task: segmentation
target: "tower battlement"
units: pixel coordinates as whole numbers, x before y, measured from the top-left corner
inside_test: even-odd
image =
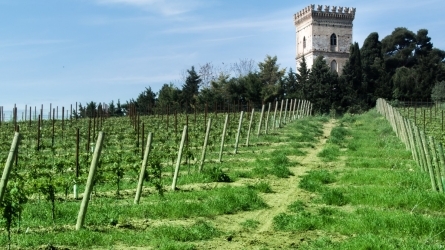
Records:
[[[326,18],[343,19],[347,19],[352,20],[355,18],[356,8],[342,7],[338,6],[318,5],[313,4],[294,14],[294,21],[296,25],[310,18]]]

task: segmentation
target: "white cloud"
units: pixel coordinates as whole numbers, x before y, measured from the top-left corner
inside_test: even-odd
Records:
[[[147,11],[151,11],[160,13],[166,16],[171,16],[178,15],[184,13],[189,12],[203,5],[209,3],[203,2],[198,1],[200,0],[190,0],[186,1],[180,0],[97,0],[97,3],[102,4],[111,5],[115,5],[119,4],[137,7]]]

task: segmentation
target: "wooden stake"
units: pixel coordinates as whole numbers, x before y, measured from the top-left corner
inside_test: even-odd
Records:
[[[84,223],[90,197],[94,182],[93,183],[94,179],[101,152],[104,135],[103,131],[99,132],[93,157],[90,167],[90,169],[83,197],[79,212],[76,225],[76,230],[80,230],[83,226]]]
[[[204,164],[206,153],[206,152],[208,141],[211,125],[211,118],[209,118],[206,130],[205,138],[204,140],[203,149],[202,153],[201,160],[199,168],[199,172],[202,172],[202,169]]]
[[[14,136],[8,156],[3,172],[0,182],[0,201],[1,203],[5,192],[11,169],[18,150],[18,147],[20,138],[20,134],[17,132],[15,132]]]
[[[267,136],[269,124],[269,117],[271,108],[271,104],[269,101],[268,108],[265,124],[265,133]]]
[[[441,174],[440,167],[439,159],[436,150],[436,146],[434,138],[432,136],[428,136],[430,149],[432,154],[432,166],[434,173],[435,178],[439,192],[443,193],[444,192]]]
[[[235,145],[234,154],[237,154],[239,141],[240,134],[242,126],[242,123],[244,111],[241,111],[240,115],[239,124],[236,137]]]
[[[249,124],[247,135],[246,142],[246,147],[250,146],[249,145],[250,134],[253,120],[254,114],[254,109],[252,109],[252,111]]]
[[[281,128],[282,118],[282,114],[284,102],[284,100],[281,101],[280,111],[279,118],[278,127]]]
[[[183,131],[181,140],[180,147],[178,151],[178,155],[175,170],[172,185],[172,190],[175,191],[176,189],[176,185],[180,167],[183,150],[187,134],[187,125],[185,125]]]
[[[275,109],[273,117],[273,129],[276,129],[276,115],[278,107],[278,101],[276,101],[275,104]]]
[[[263,103],[262,107],[261,114],[258,127],[257,136],[261,135],[260,134],[262,123],[263,118],[265,109],[265,105]]]
[[[226,113],[225,121],[224,125],[221,139],[221,143],[219,157],[219,161],[221,164],[222,160],[222,156],[224,145],[225,138],[228,122],[229,118],[229,114],[227,113]]]
[[[138,204],[139,203],[142,191],[144,177],[149,154],[151,149],[152,138],[153,136],[151,132],[148,134],[147,141],[147,142],[143,159],[140,172],[139,179],[137,187],[136,194],[134,202],[134,204]]]
[[[428,171],[430,175],[430,177],[432,188],[433,191],[437,191],[437,187],[433,170],[431,158],[431,155],[428,148],[427,141],[425,135],[423,131],[421,131],[421,140],[422,138],[424,150],[427,162]]]

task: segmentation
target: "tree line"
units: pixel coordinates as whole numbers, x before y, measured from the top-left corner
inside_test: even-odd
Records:
[[[112,116],[122,116],[129,112],[130,107],[143,114],[159,112],[191,112],[201,108],[217,109],[216,105],[228,105],[232,104],[256,106],[260,106],[265,103],[289,98],[306,99],[313,103],[315,112],[322,114],[334,111],[338,113],[350,112],[355,113],[364,111],[375,106],[376,98],[384,98],[388,100],[445,100],[445,51],[434,47],[426,29],[420,29],[415,33],[403,27],[398,27],[389,35],[380,40],[377,32],[371,33],[365,40],[361,48],[355,43],[351,45],[349,58],[340,75],[330,69],[322,56],[316,58],[311,69],[308,68],[304,57],[297,71],[280,67],[275,56],[266,56],[263,62],[256,63],[252,60],[243,59],[229,67],[217,67],[211,63],[206,63],[197,69],[193,66],[184,73],[183,86],[179,87],[172,83],[165,83],[156,94],[149,86],[136,97],[123,104],[114,102],[104,105],[91,102],[79,107],[79,116],[98,113],[94,110],[104,109]]]

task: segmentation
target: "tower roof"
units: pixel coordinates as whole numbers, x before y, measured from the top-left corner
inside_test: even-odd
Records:
[[[316,9],[315,4],[312,4],[295,14],[294,15],[294,20],[295,26],[305,21],[310,18],[333,19],[344,19],[352,21],[355,17],[356,8],[342,7],[333,6],[325,5],[323,9],[323,5],[318,5]]]

